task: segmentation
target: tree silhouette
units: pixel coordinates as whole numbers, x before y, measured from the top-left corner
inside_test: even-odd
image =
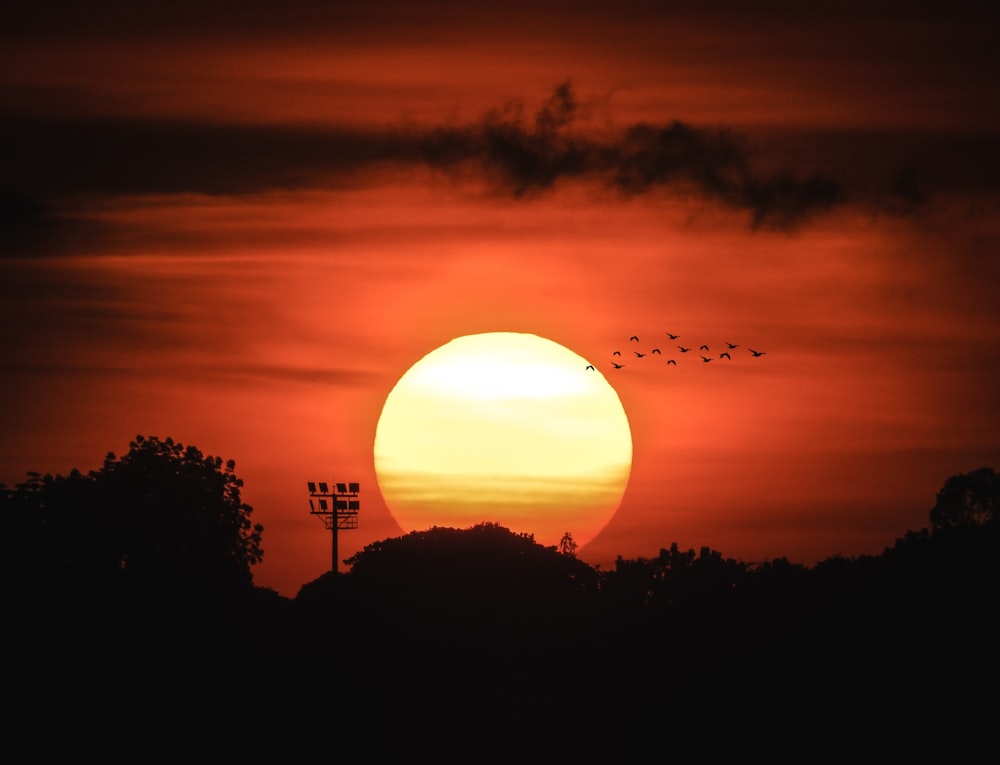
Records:
[[[961,474],[950,477],[938,493],[935,506],[930,513],[931,524],[935,528],[984,525],[995,521],[1000,503],[1000,477],[993,468],[983,467],[965,474]]]
[[[5,568],[22,587],[44,590],[50,595],[66,588],[77,593],[83,588],[101,593],[129,591],[143,595],[170,592],[196,597],[222,595],[252,587],[251,567],[262,560],[261,525],[251,523],[252,508],[241,501],[242,480],[234,475],[235,462],[204,455],[194,446],[139,435],[120,459],[109,452],[101,469],[85,475],[74,469],[68,476],[30,474],[30,479],[11,490],[0,491],[0,523],[3,529]]]
[[[559,552],[564,555],[571,557],[576,557],[578,545],[573,539],[571,532],[567,531],[564,534],[559,543]]]

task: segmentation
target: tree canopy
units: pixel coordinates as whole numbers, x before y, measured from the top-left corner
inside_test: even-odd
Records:
[[[85,475],[74,469],[68,476],[31,474],[28,481],[0,492],[0,521],[4,529],[4,564],[11,577],[26,586],[50,586],[54,588],[136,587],[146,592],[221,593],[252,586],[251,567],[262,560],[261,525],[251,523],[252,508],[241,501],[242,480],[235,475],[235,462],[204,454],[196,447],[139,435],[129,446],[129,451],[120,458],[109,452],[101,468]]]
[[[955,475],[949,478],[938,492],[935,505],[930,513],[931,524],[936,529],[947,527],[982,525],[996,521],[1000,507],[1000,477],[993,468],[982,467],[968,473]]]
[[[366,581],[395,581],[397,586],[424,586],[430,583],[441,587],[466,589],[472,581],[482,591],[498,588],[506,589],[519,583],[536,595],[543,583],[561,592],[591,589],[596,586],[596,576],[588,565],[570,556],[558,553],[555,548],[538,544],[530,534],[519,534],[495,523],[482,523],[467,529],[438,527],[372,543],[349,559],[352,579]]]

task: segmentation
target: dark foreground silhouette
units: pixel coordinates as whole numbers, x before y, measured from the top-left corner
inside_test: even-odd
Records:
[[[145,732],[136,755],[210,740],[230,757],[277,739],[290,760],[299,745],[363,752],[363,760],[492,762],[553,761],[626,761],[688,750],[787,753],[801,759],[842,749],[889,760],[912,745],[941,744],[952,759],[972,750],[994,724],[1000,551],[996,510],[1000,497],[995,471],[985,468],[947,480],[930,515],[931,527],[908,533],[878,556],[834,557],[808,568],[782,559],[750,563],[671,545],[652,558],[618,559],[610,571],[577,560],[571,538],[557,549],[488,522],[466,529],[436,528],[374,543],[347,561],[350,573],[322,575],[290,599],[253,585],[250,569],[261,557],[262,529],[249,521],[252,510],[241,502],[233,465],[169,441],[137,438],[127,455],[88,475],[34,477],[11,490],[0,487],[7,697],[13,704],[10,731],[42,710],[63,709],[63,724]]]

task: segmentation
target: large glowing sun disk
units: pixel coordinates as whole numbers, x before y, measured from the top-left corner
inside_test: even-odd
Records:
[[[406,531],[444,525],[465,527],[484,521],[500,523],[516,531],[533,533],[540,542],[554,545],[565,531],[571,531],[577,543],[584,544],[601,530],[616,510],[627,484],[631,466],[632,444],[628,421],[616,392],[599,372],[588,369],[585,359],[553,341],[525,333],[488,333],[457,338],[423,357],[406,372],[387,397],[376,431],[374,458],[379,487],[393,516]]]

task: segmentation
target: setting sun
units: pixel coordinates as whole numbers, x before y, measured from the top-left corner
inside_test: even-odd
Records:
[[[534,534],[540,543],[555,545],[568,530],[580,545],[590,540],[605,526],[617,508],[629,478],[632,455],[631,429],[617,394],[605,378],[577,354],[552,341],[531,334],[502,332],[459,337],[425,356],[405,373],[386,399],[375,435],[374,456],[379,487],[395,519],[406,531],[441,526],[467,527],[480,522],[498,522],[514,530]]]
[[[0,588],[4,610],[9,752],[38,747],[37,730],[57,723],[77,748],[122,729],[160,745],[168,699],[185,705],[164,743],[253,757],[272,740],[297,751],[357,748],[375,762],[625,762],[704,746],[709,726],[741,748],[925,753],[973,762],[993,745],[994,706],[958,703],[997,685],[995,652],[961,649],[998,642],[989,604],[1000,601],[1000,298],[1000,11],[985,0],[952,3],[654,2],[317,1],[38,2],[5,5],[0,43]]]

